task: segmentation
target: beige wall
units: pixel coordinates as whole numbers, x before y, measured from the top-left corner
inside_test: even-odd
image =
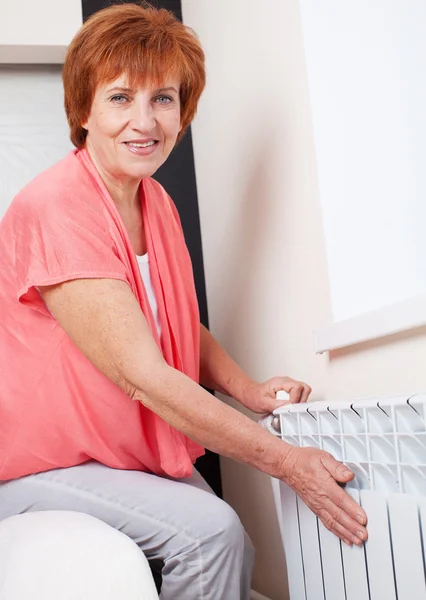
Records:
[[[0,0],[0,63],[42,64],[63,63],[67,47],[73,37],[82,24],[82,0],[76,0],[21,0],[17,2],[13,0]]]
[[[317,178],[315,153],[298,4],[297,0],[182,0],[184,19],[199,35],[207,56],[208,82],[193,129],[210,320],[213,333],[236,360],[255,378],[262,380],[277,374],[286,374],[311,383],[314,399],[338,399],[426,390],[426,328],[317,357],[313,350],[313,330],[330,323],[332,317]],[[222,460],[225,497],[238,511],[257,548],[257,558],[253,588],[274,600],[285,600],[286,594],[283,558],[269,480],[264,475],[227,460]]]

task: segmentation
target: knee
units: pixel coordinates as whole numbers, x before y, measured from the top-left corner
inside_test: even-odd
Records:
[[[212,521],[212,525],[218,533],[218,537],[212,536],[211,543],[216,545],[217,553],[227,553],[231,552],[235,557],[239,557],[245,564],[252,564],[254,560],[255,549],[251,540],[244,528],[237,514],[229,505],[220,500],[220,506],[214,514]]]
[[[228,504],[218,498],[213,510],[209,511],[209,525],[207,531],[205,531],[205,538],[217,547],[218,551],[225,548],[228,550],[233,549],[239,553],[243,553],[248,537],[237,514]]]

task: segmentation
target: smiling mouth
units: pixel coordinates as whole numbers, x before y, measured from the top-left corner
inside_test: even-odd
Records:
[[[156,140],[150,140],[150,141],[142,143],[134,142],[124,142],[127,146],[135,148],[147,148],[152,146],[158,143],[158,141]]]

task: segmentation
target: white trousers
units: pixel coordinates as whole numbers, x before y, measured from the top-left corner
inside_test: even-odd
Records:
[[[29,511],[64,510],[82,512],[98,518],[131,538],[144,553],[153,569],[161,572],[163,579],[160,600],[249,600],[254,549],[234,510],[215,495],[195,468],[191,478],[180,480],[168,479],[137,471],[116,470],[92,461],[75,467],[54,470],[0,483],[0,520]]]

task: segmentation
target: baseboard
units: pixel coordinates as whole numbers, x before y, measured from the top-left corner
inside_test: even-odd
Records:
[[[250,600],[271,600],[258,592],[251,590],[251,593]]]

